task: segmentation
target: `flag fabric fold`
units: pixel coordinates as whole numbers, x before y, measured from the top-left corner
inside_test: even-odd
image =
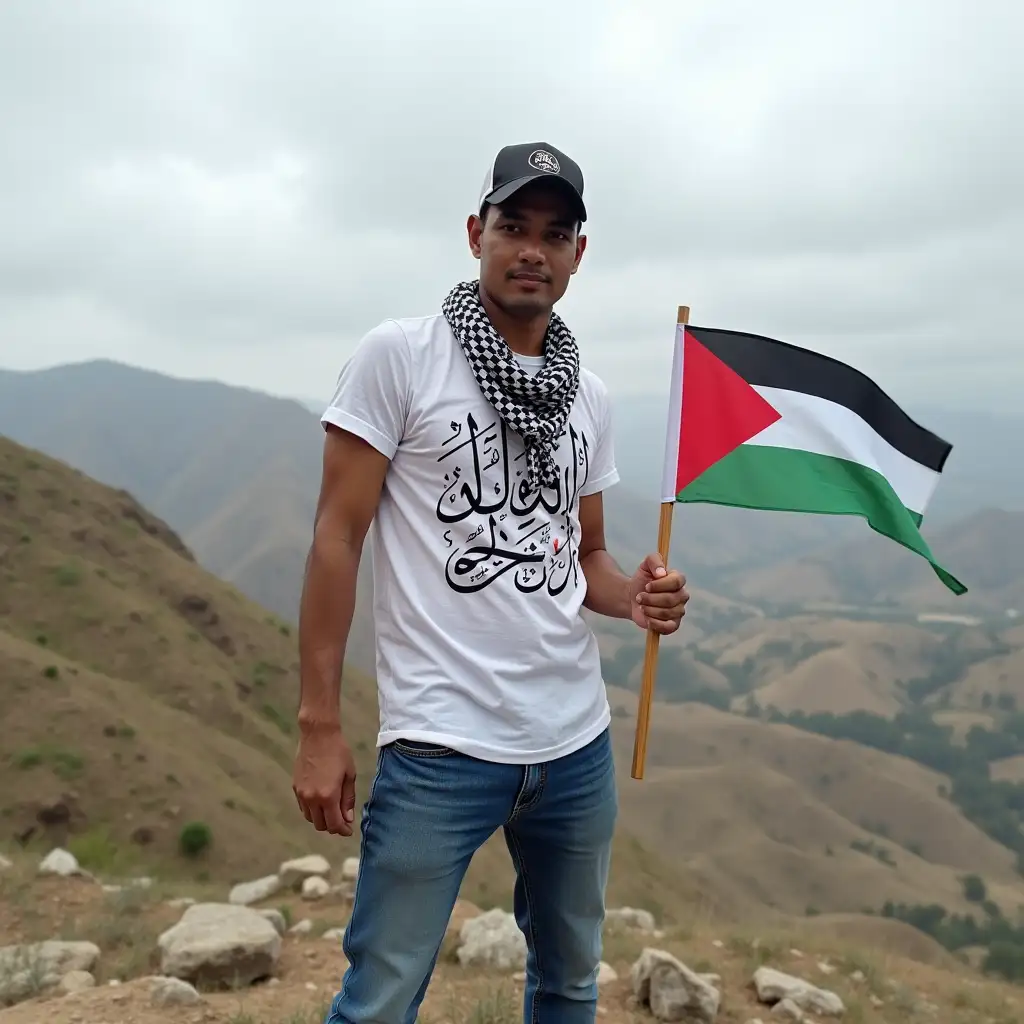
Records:
[[[911,419],[880,387],[863,373],[835,359],[779,341],[747,333],[679,324],[676,332],[662,487],[662,502],[705,503],[757,509],[864,517],[871,528],[925,558],[943,584],[956,594],[966,593],[966,587],[937,563],[919,528],[952,446]]]

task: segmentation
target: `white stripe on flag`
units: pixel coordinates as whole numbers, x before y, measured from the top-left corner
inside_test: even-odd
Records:
[[[780,413],[782,417],[746,443],[750,445],[793,449],[849,460],[879,472],[887,479],[902,503],[912,511],[923,514],[939,481],[941,475],[905,456],[873,430],[862,418],[847,407],[813,395],[776,388],[758,386],[754,389]]]
[[[677,324],[670,381],[670,389],[667,419],[667,430],[664,454],[662,482],[662,503],[674,502],[677,494],[676,486],[679,451],[679,440],[681,421],[685,324]]]

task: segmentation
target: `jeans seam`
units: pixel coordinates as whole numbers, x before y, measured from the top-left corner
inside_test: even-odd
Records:
[[[424,758],[449,756],[455,753],[455,749],[448,747],[440,747],[436,749],[411,748],[396,740],[391,745],[398,751],[406,756]]]
[[[518,838],[510,828],[508,835],[515,853],[516,868],[522,880],[526,901],[528,916],[529,942],[533,952],[536,965],[537,979],[537,986],[534,992],[530,1009],[530,1024],[538,1024],[539,1019],[538,996],[543,993],[543,984],[544,974],[535,929],[536,914],[532,891],[529,881],[524,859]]]
[[[540,764],[540,775],[535,793],[525,804],[519,805],[519,800],[526,788],[529,777],[529,769],[525,769],[523,781],[515,800],[512,813],[509,818],[509,822],[514,821],[534,807],[538,802],[543,794],[547,776],[547,764]]]
[[[385,748],[379,748],[375,773],[370,788],[365,805],[366,816],[363,828],[363,835],[364,841],[369,830],[371,822],[372,805],[377,785],[382,773]],[[342,950],[347,962],[351,965],[351,948],[349,944],[349,931],[347,927],[342,939]],[[352,906],[354,912],[357,902],[362,876],[361,870],[357,875],[353,889]],[[341,1002],[346,994],[347,990],[348,979],[346,978],[343,982],[336,1001]],[[351,913],[349,923],[351,926]]]

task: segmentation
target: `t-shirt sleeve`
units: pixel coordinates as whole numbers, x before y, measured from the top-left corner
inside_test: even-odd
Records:
[[[410,353],[407,340],[399,325],[392,321],[385,321],[364,336],[340,372],[333,398],[320,419],[325,429],[330,424],[357,435],[390,459],[394,456],[405,432],[410,380]]]
[[[590,463],[587,481],[579,493],[584,496],[598,493],[617,483],[619,479],[615,458],[611,400],[602,382],[596,389],[595,416],[597,427],[597,434],[590,456]]]

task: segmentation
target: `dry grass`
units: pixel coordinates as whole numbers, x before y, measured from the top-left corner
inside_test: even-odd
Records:
[[[288,780],[295,737],[288,731],[297,693],[295,638],[289,628],[198,567],[172,532],[129,499],[33,453],[0,440],[0,676],[8,701],[0,726],[0,820],[19,866],[0,875],[0,944],[50,938],[88,938],[103,947],[99,980],[136,978],[153,971],[155,937],[179,914],[165,903],[171,892],[223,900],[229,882],[272,872],[286,856],[319,850],[336,864],[356,846],[318,835],[297,815]],[[622,781],[622,826],[616,840],[609,903],[649,908],[671,931],[662,944],[697,968],[722,973],[726,997],[721,1019],[729,1024],[757,1015],[746,987],[754,964],[807,967],[788,952],[794,942],[844,965],[835,986],[850,1002],[850,1020],[908,1021],[925,994],[948,1009],[950,1024],[998,1021],[1007,989],[983,982],[902,925],[853,915],[799,920],[805,908],[854,911],[887,898],[940,902],[960,910],[958,873],[983,872],[993,898],[1020,899],[1010,855],[969,825],[937,791],[942,778],[902,759],[701,708],[657,707],[644,783],[627,779],[633,720],[617,718],[614,731]],[[212,1024],[300,1024],[317,1019],[342,974],[341,950],[317,936],[346,919],[344,900],[308,905],[287,893],[268,902],[315,923],[309,937],[286,939],[280,985],[208,997]],[[518,1017],[519,986],[507,979],[466,972],[443,957],[424,1011],[434,1021],[497,1023]],[[126,985],[47,1004],[48,1022],[64,1024],[72,1011],[88,1019],[154,1020],[142,987]],[[104,878],[157,875],[154,887],[106,895],[92,881],[35,878],[35,859],[57,842],[72,848],[85,866]],[[512,872],[499,834],[475,858],[463,893],[482,908],[510,905]],[[373,682],[355,673],[345,680],[346,713],[366,793],[377,715]],[[631,933],[609,933],[606,955],[624,978],[645,940]],[[214,843],[194,859],[181,854],[178,836],[190,820],[208,824]],[[634,1020],[624,979],[601,997],[611,1024]],[[895,867],[850,849],[850,841],[869,837],[892,847]],[[38,1006],[0,1012],[1,1024],[29,1024]],[[905,848],[920,842],[922,857]]]
[[[622,825],[649,850],[668,851],[719,914],[736,920],[749,917],[757,906],[791,913],[877,910],[886,899],[914,903],[940,902],[951,911],[968,912],[958,877],[965,872],[980,872],[1009,916],[1024,899],[1024,891],[1011,853],[976,829],[939,790],[947,779],[910,761],[780,725],[768,725],[698,705],[658,706],[652,721],[645,781],[637,782],[625,777],[632,749],[634,696],[617,692],[614,701],[629,710],[629,717],[613,720],[621,775]]]
[[[754,1017],[769,1018],[768,1008],[757,1005],[750,983],[753,971],[764,963],[836,992],[848,1007],[844,1020],[869,1024],[909,1024],[927,1019],[947,1024],[1018,1024],[1024,1009],[1024,991],[984,978],[954,958],[922,947],[914,956],[897,950],[900,941],[880,934],[893,922],[865,922],[875,933],[853,935],[844,921],[780,921],[762,926],[703,923],[695,917],[690,925],[673,928],[657,939],[620,927],[608,927],[603,954],[620,978],[601,990],[601,1019],[612,1024],[640,1024],[651,1019],[631,1006],[629,969],[646,944],[669,950],[698,972],[719,974],[722,997],[720,1024],[743,1024]],[[30,862],[19,862],[15,870],[16,885],[28,893],[27,903],[48,905],[52,914],[66,913],[65,925],[52,924],[60,934],[91,939],[102,947],[100,981],[119,975],[123,983],[115,988],[101,986],[66,1000],[49,996],[0,1011],[0,1024],[76,1024],[83,1020],[121,1020],[135,1024],[164,1024],[201,1018],[205,1024],[320,1024],[345,968],[339,945],[311,935],[286,936],[276,982],[232,992],[204,993],[204,1007],[173,1010],[151,1008],[144,976],[154,969],[149,954],[158,933],[179,915],[164,903],[174,888],[136,893],[113,901],[84,880],[32,879]],[[425,1024],[511,1024],[521,1018],[522,983],[505,974],[463,969],[449,958],[441,957],[420,1016]],[[289,894],[268,904],[285,904],[292,919],[327,914],[331,910]],[[131,937],[141,951],[132,961],[119,957],[123,943]],[[130,924],[111,925],[112,910],[129,919]],[[4,898],[17,887],[5,882]]]
[[[335,862],[357,851],[357,843],[319,835],[299,816],[289,784],[295,737],[292,725],[298,690],[295,631],[199,567],[172,531],[123,493],[110,490],[54,461],[0,438],[0,681],[11,696],[32,694],[33,702],[10,700],[0,721],[0,821],[6,836],[21,837],[26,849],[40,856],[55,845],[69,846],[88,869],[109,875],[150,874],[202,881],[235,881],[270,873],[288,856],[319,851]],[[377,716],[375,685],[366,677],[350,671],[343,682],[346,727],[359,767],[359,799],[365,798],[373,767]],[[481,906],[509,906],[513,875],[500,834],[479,851],[464,890]],[[631,870],[633,843],[619,841],[621,869],[612,889],[624,897],[670,888],[674,871],[655,856],[647,856],[642,875]],[[207,824],[214,840],[198,857],[184,857],[178,847],[182,828],[192,821]]]
[[[109,875],[145,874],[226,882],[268,874],[287,856],[315,850],[337,862],[357,846],[315,833],[299,816],[289,787],[298,664],[293,631],[198,566],[171,531],[130,499],[42,456],[0,441],[0,677],[12,696],[33,694],[34,705],[11,699],[0,726],[0,822],[38,855],[57,843],[71,847],[87,868]],[[899,758],[699,708],[658,706],[652,731],[647,781],[628,780],[633,717],[614,720],[623,806],[610,886],[613,903],[650,906],[666,921],[680,923],[697,908],[704,918],[743,920],[758,912],[856,911],[889,898],[959,907],[958,872],[981,872],[995,898],[1019,899],[1011,855],[971,826],[938,791],[943,778]],[[913,660],[919,630],[878,633],[859,623],[826,624],[811,619],[785,627],[796,646],[836,641],[878,651],[888,644]],[[343,684],[347,728],[359,762],[361,797],[370,782],[377,711],[373,681],[351,672]],[[513,872],[500,834],[475,857],[463,892],[481,907],[510,906]],[[206,823],[214,841],[194,859],[181,855],[180,832],[188,822]],[[764,646],[782,626],[766,622],[746,629],[738,651],[722,652],[723,662]],[[889,848],[894,867],[850,847],[870,841]]]

